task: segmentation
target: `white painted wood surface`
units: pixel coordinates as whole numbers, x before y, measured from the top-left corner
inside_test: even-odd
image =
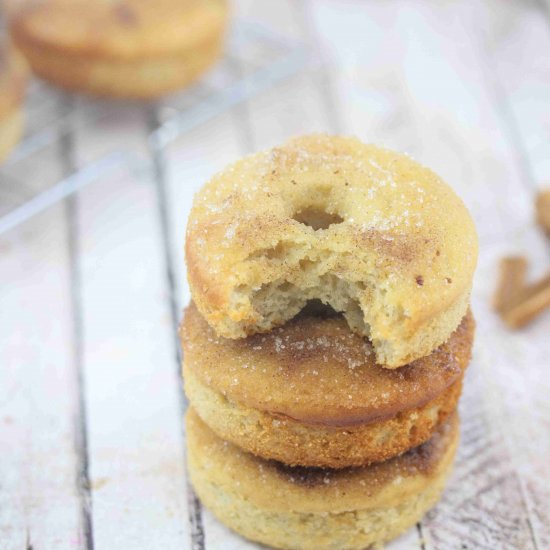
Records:
[[[342,132],[408,152],[440,173],[465,200],[477,221],[482,250],[472,302],[479,326],[476,348],[461,404],[463,435],[454,476],[442,501],[417,527],[387,546],[391,549],[550,549],[550,312],[519,333],[508,332],[489,309],[500,256],[521,251],[529,256],[534,277],[550,269],[550,245],[533,225],[532,205],[535,189],[550,182],[550,19],[545,4],[527,1],[331,0],[237,0],[233,13],[308,43],[322,63],[177,138],[165,150],[152,174],[118,169],[65,204],[54,207],[0,238],[0,549],[251,549],[255,546],[230,533],[189,495],[185,477],[181,393],[174,319],[189,298],[183,260],[184,229],[193,194],[209,176],[243,154],[278,143],[291,135],[315,131]],[[145,160],[150,157],[146,138],[160,109],[110,105],[107,114],[90,124],[86,99],[62,98],[59,111],[72,110],[79,119],[75,131],[37,157],[9,173],[39,186],[49,184],[110,150],[129,147]]]

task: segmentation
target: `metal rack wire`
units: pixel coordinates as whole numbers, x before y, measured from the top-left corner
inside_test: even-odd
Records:
[[[150,157],[145,159],[134,151],[123,148],[111,151],[76,171],[44,173],[43,166],[53,163],[44,162],[50,155],[58,155],[67,135],[74,133],[77,122],[81,127],[109,116],[122,106],[120,102],[86,99],[75,105],[71,95],[53,88],[42,82],[33,80],[28,91],[25,108],[27,124],[24,139],[0,169],[0,235],[10,230],[42,211],[96,181],[117,166],[124,165],[134,172],[153,174],[157,169],[161,150],[180,136],[210,119],[268,89],[278,82],[300,71],[311,59],[304,45],[274,34],[269,30],[246,21],[234,21],[228,41],[225,55],[211,72],[190,88],[156,102],[133,103],[128,106],[152,121],[148,138]],[[40,178],[33,177],[40,170]]]

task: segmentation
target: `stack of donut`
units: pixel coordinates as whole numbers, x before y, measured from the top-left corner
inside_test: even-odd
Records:
[[[280,549],[359,549],[391,539],[416,523],[438,500],[450,473],[458,440],[457,404],[471,353],[474,323],[468,304],[477,255],[476,228],[462,202],[440,178],[408,157],[348,138],[317,135],[294,139],[278,148],[247,157],[215,176],[196,196],[187,228],[186,255],[192,299],[181,326],[185,389],[191,405],[187,414],[188,470],[199,498],[226,525],[248,538]]]

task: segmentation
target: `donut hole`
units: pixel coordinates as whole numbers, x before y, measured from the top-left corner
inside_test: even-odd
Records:
[[[316,231],[326,229],[332,225],[341,224],[344,220],[341,216],[335,213],[328,212],[324,209],[319,207],[311,206],[296,211],[293,216],[294,220],[306,226],[310,227]]]
[[[309,299],[306,303],[302,310],[300,312],[297,317],[314,317],[318,318],[325,319],[341,316],[341,313],[337,312],[331,305],[323,303],[320,299]]]

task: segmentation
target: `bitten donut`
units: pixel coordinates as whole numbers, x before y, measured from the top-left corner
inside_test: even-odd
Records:
[[[358,550],[389,541],[415,524],[439,499],[451,470],[458,441],[458,421],[456,413],[440,426],[429,442],[394,459],[367,467],[336,470],[292,468],[274,461],[266,461],[249,454],[217,437],[191,409],[187,416],[188,469],[191,481],[202,502],[225,524],[238,533],[252,540],[277,548],[293,550]]]
[[[22,57],[11,48],[0,50],[0,162],[4,160],[19,141],[23,130],[23,114],[21,106],[24,96],[26,77],[26,66]]]
[[[153,98],[181,88],[193,81],[219,58],[227,15],[226,0],[116,0],[112,1],[62,0],[45,0],[22,10],[14,19],[10,27],[12,38],[27,58],[34,72],[42,78],[64,88],[102,96],[126,98]]]
[[[399,369],[385,369],[376,365],[370,345],[361,337],[351,332],[342,317],[324,317],[303,313],[285,325],[268,333],[235,340],[219,338],[194,307],[190,305],[185,314],[181,332],[184,355],[184,378],[186,394],[197,413],[219,436],[264,459],[274,459],[290,465],[337,468],[363,465],[394,457],[428,440],[439,425],[455,410],[461,391],[463,374],[469,362],[473,338],[474,323],[470,313],[445,344],[427,356]]]
[[[266,332],[294,317],[310,299],[318,299],[343,313],[353,331],[370,338],[379,363],[389,368],[399,367],[427,354],[448,339],[466,313],[477,256],[477,240],[474,224],[464,204],[438,176],[406,156],[363,143],[352,138],[315,135],[294,139],[280,147],[245,158],[215,176],[196,196],[188,223],[186,249],[189,284],[196,307],[220,336],[239,339],[253,333]]]

